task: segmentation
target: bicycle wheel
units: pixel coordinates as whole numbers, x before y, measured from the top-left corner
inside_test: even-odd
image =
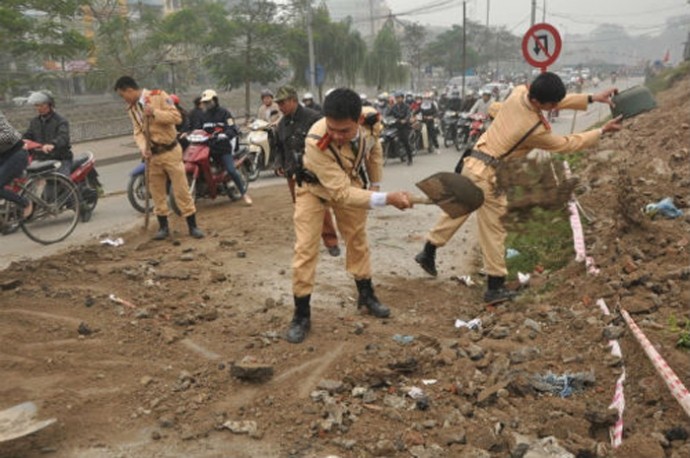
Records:
[[[31,176],[24,187],[22,195],[29,199],[33,202],[34,208],[30,216],[21,222],[21,228],[30,239],[41,244],[52,244],[63,240],[72,233],[79,220],[80,212],[80,202],[78,190],[71,181],[62,175],[54,173]]]

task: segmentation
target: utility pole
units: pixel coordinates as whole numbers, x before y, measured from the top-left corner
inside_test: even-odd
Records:
[[[369,0],[370,26],[370,34],[372,38],[372,44],[375,37],[374,16],[374,0]]]
[[[545,23],[546,21],[545,16],[546,18],[546,0],[543,0],[543,10],[542,19],[542,23]]]
[[[312,20],[311,0],[306,0],[307,18],[307,31],[308,41],[309,63],[309,82],[310,92],[314,95],[316,86],[315,77],[315,66],[314,45],[313,41]]]
[[[463,27],[462,58],[462,91],[461,95],[463,102],[465,97],[465,91],[466,69],[466,1],[464,0],[463,3],[463,22],[462,29]]]
[[[538,0],[532,0],[531,5],[532,3],[531,10],[531,26],[534,26],[536,19],[536,1]]]

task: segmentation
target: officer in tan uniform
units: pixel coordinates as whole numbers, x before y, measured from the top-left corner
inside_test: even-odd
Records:
[[[472,152],[465,158],[462,172],[484,191],[485,202],[477,211],[480,245],[488,278],[488,288],[484,297],[486,302],[495,303],[511,299],[515,294],[503,288],[507,271],[504,255],[506,232],[500,219],[507,212],[507,201],[505,193],[497,192],[495,167],[501,160],[523,157],[533,149],[538,148],[557,153],[572,152],[587,148],[596,144],[604,133],[621,130],[620,118],[613,119],[602,127],[579,134],[563,136],[552,133],[551,128],[541,112],[552,108],[586,110],[588,104],[594,101],[611,104],[610,98],[615,93],[615,89],[606,90],[594,95],[572,94],[567,96],[564,84],[556,74],[546,72],[539,75],[529,87],[523,86],[516,87],[509,98],[502,103],[490,128],[481,136]],[[436,248],[445,245],[465,222],[469,215],[453,219],[444,213],[428,234],[425,246],[415,259],[426,272],[433,276],[437,275],[435,263]]]
[[[310,328],[310,298],[314,287],[320,235],[323,223],[323,216],[327,206],[332,207],[347,248],[346,259],[346,270],[354,276],[359,295],[358,307],[366,307],[373,316],[382,318],[389,317],[390,309],[379,302],[373,291],[369,249],[366,233],[367,209],[391,205],[401,210],[412,207],[408,194],[403,192],[384,193],[367,189],[366,179],[380,180],[382,159],[379,142],[370,128],[363,126],[366,122],[359,95],[350,89],[339,88],[332,91],[325,99],[323,108],[325,117],[315,123],[307,136],[303,165],[296,174],[297,183],[294,219],[296,241],[293,262],[293,291],[295,303],[294,315],[287,333],[287,341],[294,343],[302,342]]]
[[[181,116],[169,95],[161,90],[149,90],[140,88],[134,79],[128,76],[119,77],[113,89],[129,104],[128,112],[133,125],[134,138],[143,158],[148,159],[149,188],[154,204],[154,211],[159,223],[159,230],[153,238],[157,240],[162,240],[170,236],[168,220],[169,210],[167,203],[166,183],[170,180],[175,200],[187,222],[190,235],[195,238],[204,238],[204,233],[196,226],[196,209],[189,188],[182,159],[182,149],[177,140],[176,125],[181,122]],[[149,139],[145,137],[148,123]]]

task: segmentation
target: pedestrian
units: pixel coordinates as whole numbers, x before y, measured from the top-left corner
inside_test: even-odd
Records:
[[[404,94],[401,92],[395,92],[395,104],[390,109],[387,114],[395,119],[395,122],[398,129],[398,138],[406,152],[407,156],[407,164],[412,166],[412,148],[409,141],[410,133],[410,123],[411,113],[410,108],[405,101]]]
[[[511,299],[515,294],[504,287],[507,271],[505,257],[505,245],[506,231],[501,221],[507,210],[507,195],[496,186],[496,165],[505,160],[523,157],[532,149],[537,148],[556,153],[574,152],[595,145],[604,133],[621,130],[620,118],[612,119],[602,127],[590,130],[580,134],[562,136],[552,132],[549,124],[542,113],[554,108],[586,110],[588,103],[597,102],[611,104],[611,97],[617,90],[609,89],[593,95],[581,94],[566,95],[566,89],[560,77],[552,73],[547,72],[539,75],[529,87],[525,85],[516,87],[509,98],[502,105],[491,126],[479,139],[474,148],[464,160],[461,173],[470,179],[484,191],[485,203],[476,211],[479,231],[479,242],[488,279],[488,287],[483,299],[488,303],[496,303]],[[433,276],[437,275],[435,262],[436,250],[447,243],[467,219],[469,214],[454,219],[444,213],[428,234],[423,250],[414,259],[428,273]]]
[[[35,91],[29,97],[26,103],[34,106],[38,115],[30,120],[29,128],[22,137],[42,144],[41,148],[32,150],[33,158],[37,160],[57,160],[61,162],[57,172],[69,178],[71,173],[73,158],[71,147],[69,128],[69,122],[55,111],[55,102],[53,97],[48,91]]]
[[[293,292],[295,304],[294,314],[287,333],[287,340],[292,343],[302,342],[310,329],[310,304],[315,278],[318,254],[318,241],[323,223],[323,214],[328,206],[333,208],[338,226],[345,241],[347,271],[354,276],[358,292],[358,307],[365,307],[374,317],[383,318],[390,316],[390,309],[379,301],[373,290],[369,248],[366,233],[367,209],[392,205],[401,210],[412,207],[409,195],[403,192],[392,192],[386,193],[367,189],[364,171],[381,152],[372,152],[376,148],[381,148],[377,140],[360,124],[362,120],[362,107],[359,95],[350,89],[340,88],[334,90],[326,97],[323,107],[325,117],[316,122],[311,128],[307,136],[303,166],[296,174],[297,183],[294,221],[296,237],[293,265]],[[380,158],[377,166],[380,177]]]
[[[141,88],[132,77],[122,76],[115,82],[114,89],[129,106],[128,113],[132,122],[134,138],[143,158],[147,161],[148,186],[154,205],[154,209],[159,225],[159,231],[154,235],[153,240],[163,240],[170,236],[168,217],[170,212],[167,203],[167,183],[170,182],[175,200],[187,222],[189,233],[193,238],[201,239],[205,235],[197,226],[195,205],[190,192],[182,157],[182,149],[177,140],[176,125],[181,123],[182,118],[172,99],[165,91],[157,89],[150,90]]]
[[[276,102],[283,115],[278,124],[275,139],[275,161],[274,168],[277,175],[286,177],[293,203],[295,202],[295,173],[301,162],[305,147],[305,140],[311,126],[322,117],[321,113],[302,106],[298,103],[296,90],[290,86],[283,86],[277,91]],[[330,255],[336,257],[340,255],[340,249],[338,245],[338,238],[331,211],[327,208],[324,212],[323,225],[321,235],[324,244]]]

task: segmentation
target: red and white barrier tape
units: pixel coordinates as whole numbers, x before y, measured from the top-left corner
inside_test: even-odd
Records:
[[[623,428],[623,413],[625,409],[624,387],[623,386],[626,376],[625,367],[616,382],[614,394],[612,402],[609,407],[616,409],[618,416],[616,423],[610,428],[609,433],[613,448],[617,448],[622,444]],[[622,353],[618,340],[609,340],[609,345],[611,348],[611,354],[622,359]],[[604,315],[610,315],[610,312],[604,300],[599,298],[596,302],[602,311]]]
[[[585,262],[586,267],[589,274],[595,275],[599,273],[599,269],[595,265],[593,258],[586,255],[586,251],[583,230],[576,201],[574,197],[571,197],[568,206],[570,214],[570,223],[573,234],[574,249],[576,254],[576,262]],[[572,175],[568,163],[563,161],[565,178],[570,178]]]
[[[663,358],[654,347],[627,312],[621,308],[621,314],[636,338],[651,361],[657,371],[664,381],[671,392],[688,416],[690,416],[690,393],[688,390]]]

